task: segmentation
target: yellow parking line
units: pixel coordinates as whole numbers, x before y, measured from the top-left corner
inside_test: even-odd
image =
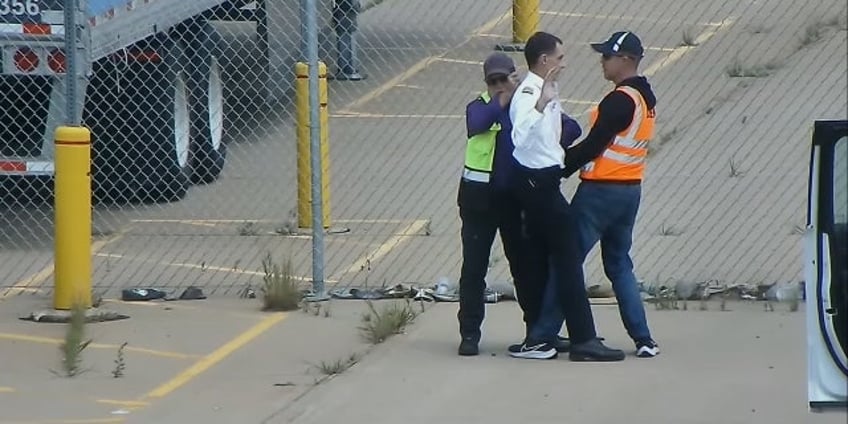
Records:
[[[287,317],[286,313],[275,313],[261,320],[261,321],[232,340],[226,343],[208,355],[204,357],[168,381],[152,390],[142,397],[140,401],[145,402],[164,397],[186,384],[262,334]]]
[[[405,84],[401,83],[403,84],[398,84],[394,87],[401,88],[405,88],[419,90],[423,90],[424,88],[425,87],[409,84]]]
[[[510,35],[491,33],[478,33],[477,35],[478,37],[493,38],[511,38],[511,36]]]
[[[10,387],[0,386],[0,393],[12,393],[16,391],[14,388]]]
[[[462,59],[450,58],[441,57],[436,60],[443,62],[450,63],[465,64],[479,66],[480,66],[484,65],[482,61],[467,60]]]
[[[386,255],[401,244],[411,236],[417,235],[428,225],[429,220],[415,220],[406,227],[398,234],[388,239],[369,254],[361,258],[350,266],[347,270],[343,271],[341,275],[357,272],[363,269],[369,263],[374,262]]]
[[[644,75],[649,77],[663,68],[670,65],[680,59],[688,52],[694,49],[699,45],[705,42],[717,33],[721,29],[732,24],[732,19],[729,18],[722,21],[722,25],[716,26],[712,26],[698,36],[694,41],[697,46],[681,46],[676,48],[667,56],[662,60],[655,62],[641,73]]]
[[[425,69],[431,64],[465,44],[478,35],[489,31],[495,27],[501,22],[508,19],[512,14],[511,7],[506,13],[487,22],[472,31],[471,35],[465,40],[457,46],[452,46],[441,53],[436,55],[426,57],[412,65],[405,71],[390,79],[376,88],[342,108],[339,112],[344,113],[371,101]]]
[[[54,266],[52,264],[19,281],[14,283],[0,295],[0,300],[32,290],[39,291],[40,287],[32,287],[41,284],[49,278],[54,273]],[[91,245],[91,252],[94,254],[111,244],[121,239],[131,228],[131,226],[127,226],[106,239],[94,241]]]
[[[562,102],[576,104],[594,105],[598,103],[597,101],[586,100],[574,99],[563,98],[559,100]]]
[[[149,402],[133,400],[117,400],[103,399],[99,399],[95,402],[99,403],[118,406],[130,408],[140,408],[149,405]]]
[[[144,348],[127,345],[124,349],[129,352],[174,359],[194,359],[200,357],[199,355],[186,354],[177,352],[165,351]],[[28,342],[46,344],[61,345],[65,340],[55,338],[9,333],[0,333],[0,339]],[[87,347],[98,349],[117,349],[121,346],[113,344],[91,343]]]

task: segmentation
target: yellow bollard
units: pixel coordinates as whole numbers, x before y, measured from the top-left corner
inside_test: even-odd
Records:
[[[70,310],[78,301],[84,308],[90,308],[92,304],[91,283],[91,219],[90,130],[80,127],[58,127],[54,133],[55,149],[55,180],[54,187],[55,233],[54,247],[55,251],[54,268],[54,310]]]
[[[299,61],[295,65],[296,82],[295,87],[296,94],[297,124],[297,163],[298,185],[298,227],[303,228],[312,228],[310,140],[310,129],[308,64]],[[328,141],[329,129],[327,67],[323,62],[319,62],[319,113],[321,164],[322,198],[322,215],[324,228],[329,228],[331,224],[330,216],[329,163],[329,145]]]
[[[530,36],[537,31],[540,19],[540,0],[514,0],[513,5],[513,42],[522,44],[526,43]]]

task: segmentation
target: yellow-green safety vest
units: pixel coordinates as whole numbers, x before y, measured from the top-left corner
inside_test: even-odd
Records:
[[[472,136],[467,140],[463,174],[463,178],[470,181],[485,183],[489,182],[493,166],[495,146],[497,133],[501,130],[501,124],[496,122],[492,126],[488,131]],[[487,91],[481,93],[480,98],[487,104],[492,100]]]

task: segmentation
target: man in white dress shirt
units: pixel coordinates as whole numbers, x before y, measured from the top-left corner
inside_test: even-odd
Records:
[[[585,288],[582,266],[579,260],[574,221],[570,206],[560,190],[565,152],[560,143],[563,111],[559,99],[557,79],[563,66],[564,52],[560,38],[544,32],[537,32],[528,39],[524,53],[529,69],[528,74],[516,89],[509,111],[514,149],[515,169],[512,186],[524,214],[531,252],[540,264],[533,289],[524,289],[525,319],[529,329],[538,319],[548,273],[556,286],[571,344],[569,359],[573,361],[619,361],[624,359],[623,351],[606,347],[597,337],[593,318]],[[520,344],[510,346],[509,352],[512,357],[536,359],[549,359],[557,356],[556,346],[557,340],[532,340],[529,336]]]

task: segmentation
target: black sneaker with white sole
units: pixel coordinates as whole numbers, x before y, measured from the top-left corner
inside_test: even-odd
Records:
[[[660,353],[658,344],[654,340],[650,339],[644,339],[636,342],[636,356],[643,358],[649,358],[657,356]]]
[[[524,343],[511,345],[508,349],[508,354],[513,357],[527,359],[552,359],[557,357],[558,353],[556,348],[553,344],[544,342],[533,342],[525,341]]]

